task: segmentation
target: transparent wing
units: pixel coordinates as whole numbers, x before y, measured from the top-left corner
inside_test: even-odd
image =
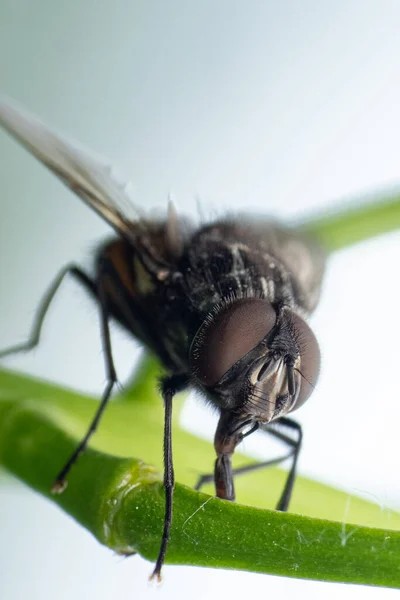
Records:
[[[133,234],[131,225],[135,210],[131,201],[129,191],[129,182],[122,183],[117,177],[114,168],[104,160],[88,150],[75,141],[55,131],[12,101],[2,97],[0,101],[0,124],[14,137],[63,181],[76,194],[120,233],[127,237],[132,238]]]
[[[267,221],[261,217],[257,219],[253,217],[249,229],[260,241],[260,245],[282,261],[294,276],[298,285],[303,307],[310,313],[315,309],[319,299],[323,275],[325,270],[326,256],[324,251],[315,240],[301,231],[294,228],[284,226],[272,221]]]

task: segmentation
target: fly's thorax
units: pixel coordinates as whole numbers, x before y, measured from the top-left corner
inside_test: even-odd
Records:
[[[235,240],[232,236],[235,232],[235,227],[228,236],[229,226],[223,227],[219,226],[203,228],[193,237],[181,263],[182,269],[189,291],[191,304],[201,313],[206,314],[212,312],[215,306],[225,304],[227,298],[267,298],[271,303],[284,297],[293,297],[293,288],[291,284],[290,275],[281,262],[261,248],[252,246],[239,239]]]
[[[285,306],[273,306],[267,299],[251,298],[233,301],[203,323],[192,342],[189,354],[190,365],[193,382],[203,389],[208,397],[218,408],[249,416],[260,422],[268,423],[300,407],[309,397],[318,378],[320,362],[320,352],[315,336],[303,318]]]
[[[303,233],[292,228],[288,228],[262,218],[252,218],[248,215],[241,215],[234,218],[224,218],[199,228],[190,241],[188,248],[188,258],[195,277],[190,282],[194,302],[201,310],[212,311],[212,303],[223,301],[228,295],[233,294],[237,297],[264,297],[274,304],[283,301],[298,311],[308,314],[313,311],[318,300],[321,280],[325,262],[325,254],[318,244]]]

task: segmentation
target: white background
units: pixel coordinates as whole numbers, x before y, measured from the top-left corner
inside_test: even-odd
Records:
[[[223,214],[227,209],[244,209],[296,219],[306,212],[333,208],[339,201],[399,183],[400,79],[399,3],[395,1],[211,2],[106,0],[71,0],[62,4],[43,0],[3,0],[0,9],[0,78],[2,89],[39,115],[118,163],[134,182],[137,202],[141,207],[165,209],[167,194],[173,193],[178,210],[196,216],[198,199],[205,215]],[[400,416],[398,373],[398,316],[400,235],[395,233],[338,253],[331,259],[322,301],[312,321],[323,352],[323,371],[317,391],[298,415],[306,433],[299,471],[387,506],[400,507],[398,432]],[[298,581],[243,573],[171,567],[165,569],[163,586],[158,591],[146,583],[151,566],[138,558],[121,561],[56,508],[19,485],[7,481],[0,489],[0,596],[6,600],[128,597],[241,598],[245,593],[302,598],[390,598],[396,591]],[[41,293],[60,266],[73,259],[87,266],[96,243],[109,232],[108,227],[12,141],[5,135],[0,135],[0,346],[24,339]],[[6,364],[99,395],[104,379],[96,312],[81,292],[68,282],[56,302],[47,325],[43,345],[29,356],[9,360]],[[129,375],[139,350],[133,343],[116,336],[115,355],[121,379]],[[189,400],[184,423],[197,423],[200,434],[212,439],[214,420],[200,404]],[[267,450],[249,441],[246,448],[261,455]]]

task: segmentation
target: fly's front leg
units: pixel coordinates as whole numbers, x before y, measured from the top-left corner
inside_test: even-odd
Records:
[[[150,579],[157,578],[160,582],[161,578],[161,570],[164,562],[170,534],[172,519],[174,480],[173,455],[172,452],[172,402],[175,394],[185,389],[188,385],[188,378],[186,374],[177,374],[163,379],[161,389],[164,402],[165,417],[164,420],[164,477],[165,499],[165,508],[164,525],[161,544],[156,564]]]

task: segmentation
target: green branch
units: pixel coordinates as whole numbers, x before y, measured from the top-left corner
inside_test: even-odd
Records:
[[[153,361],[147,361],[142,368],[132,391],[112,402],[92,446],[80,459],[70,474],[68,487],[61,496],[51,496],[50,490],[55,474],[76,446],[96,408],[97,401],[51,385],[4,371],[0,373],[0,461],[8,470],[59,505],[92,533],[100,542],[121,553],[137,552],[153,561],[159,548],[164,508],[164,494],[160,472],[139,460],[124,457],[140,453],[161,469],[162,420],[163,410],[154,384],[157,367]],[[253,508],[220,500],[178,484],[174,500],[174,520],[171,542],[167,555],[167,563],[234,568],[306,578],[400,587],[400,571],[393,566],[400,562],[400,533],[392,530],[400,527],[400,515],[391,511],[382,511],[378,506],[301,477],[296,484],[293,502],[294,512],[310,514],[315,518]],[[174,428],[174,444],[177,478],[192,485],[199,474],[207,471],[213,463],[213,446],[180,429],[178,405]],[[247,503],[274,506],[285,474],[277,469],[237,479],[238,499]],[[249,461],[238,456],[238,465]],[[344,517],[354,524],[343,524]],[[360,524],[382,527],[375,529]]]
[[[173,441],[177,483],[174,501],[174,518],[171,541],[167,554],[167,563],[233,568],[304,578],[400,587],[400,515],[392,511],[382,511],[378,506],[303,477],[296,481],[292,505],[293,515],[271,511],[282,487],[284,472],[274,469],[237,478],[236,486],[239,504],[229,503],[191,489],[199,474],[209,472],[215,458],[212,445],[183,430],[178,423],[182,400],[175,402]],[[137,552],[151,560],[155,559],[159,548],[164,508],[164,494],[161,478],[163,411],[156,384],[159,366],[148,358],[140,367],[134,382],[127,392],[113,400],[89,449],[72,469],[66,490],[61,496],[51,496],[50,490],[54,477],[83,435],[96,409],[98,401],[43,382],[5,371],[0,371],[0,464],[29,485],[58,504],[91,532],[100,542],[121,553]],[[391,230],[400,225],[400,197],[394,198],[302,224],[304,229],[318,236],[330,251],[379,233]],[[250,461],[238,454],[235,467]],[[210,485],[205,491],[214,493]]]
[[[348,203],[339,210],[335,208],[330,214],[326,213],[309,219],[300,225],[303,230],[315,236],[329,252],[338,250],[379,235],[393,231],[400,228],[400,191],[371,196],[370,201],[366,202],[364,198],[357,202]]]

